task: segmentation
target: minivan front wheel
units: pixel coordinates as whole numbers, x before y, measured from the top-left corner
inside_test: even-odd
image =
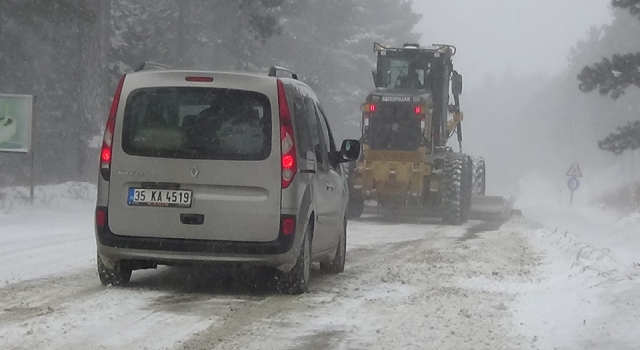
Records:
[[[294,267],[288,272],[280,272],[280,275],[278,279],[278,290],[284,294],[302,294],[308,290],[311,268],[311,244],[310,239],[311,231],[310,226],[305,233],[300,251]]]
[[[117,262],[115,269],[109,269],[102,261],[99,254],[97,256],[97,265],[98,273],[101,283],[106,286],[110,285],[115,286],[119,286],[127,284],[130,280],[132,272],[132,269],[121,262]]]

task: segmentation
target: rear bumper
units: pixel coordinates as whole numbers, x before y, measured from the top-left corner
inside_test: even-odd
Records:
[[[96,235],[98,242],[102,245],[114,248],[126,249],[164,251],[168,252],[185,253],[223,254],[240,255],[268,255],[283,254],[291,250],[295,237],[295,233],[287,236],[280,235],[278,239],[270,242],[244,242],[222,241],[167,238],[136,237],[115,235],[107,226],[104,230],[96,229]]]
[[[191,253],[151,250],[142,250],[110,247],[102,245],[98,242],[98,252],[104,264],[110,268],[114,268],[116,263],[123,260],[132,260],[140,262],[146,262],[161,265],[183,265],[188,266],[212,264],[239,264],[243,266],[266,266],[275,268],[285,271],[289,271],[295,264],[297,253],[293,253],[298,249],[293,249],[289,252],[277,255],[231,255],[221,254]]]
[[[295,232],[290,235],[279,235],[278,239],[270,242],[242,242],[184,239],[139,237],[125,236],[114,234],[108,226],[96,229],[96,239],[99,253],[105,264],[110,265],[119,260],[143,260],[161,264],[198,264],[218,262],[245,263],[255,265],[269,266],[287,270],[294,265],[298,255],[298,249],[293,249],[297,240]]]

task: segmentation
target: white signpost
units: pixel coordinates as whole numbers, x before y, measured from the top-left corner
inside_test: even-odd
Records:
[[[574,196],[574,192],[580,187],[580,182],[578,178],[583,177],[581,170],[578,164],[574,163],[567,172],[566,176],[570,177],[567,183],[567,185],[571,192],[570,199],[570,205],[572,205],[573,200]]]

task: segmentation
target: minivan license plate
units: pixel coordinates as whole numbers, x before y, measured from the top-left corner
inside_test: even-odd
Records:
[[[167,207],[190,208],[192,203],[192,191],[186,190],[145,189],[134,188],[129,188],[127,202],[131,206],[148,206]]]

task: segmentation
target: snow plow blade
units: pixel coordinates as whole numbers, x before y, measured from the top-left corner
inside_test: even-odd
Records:
[[[470,218],[478,220],[507,220],[512,216],[515,199],[512,197],[508,199],[498,196],[473,196],[471,203],[471,209]]]

